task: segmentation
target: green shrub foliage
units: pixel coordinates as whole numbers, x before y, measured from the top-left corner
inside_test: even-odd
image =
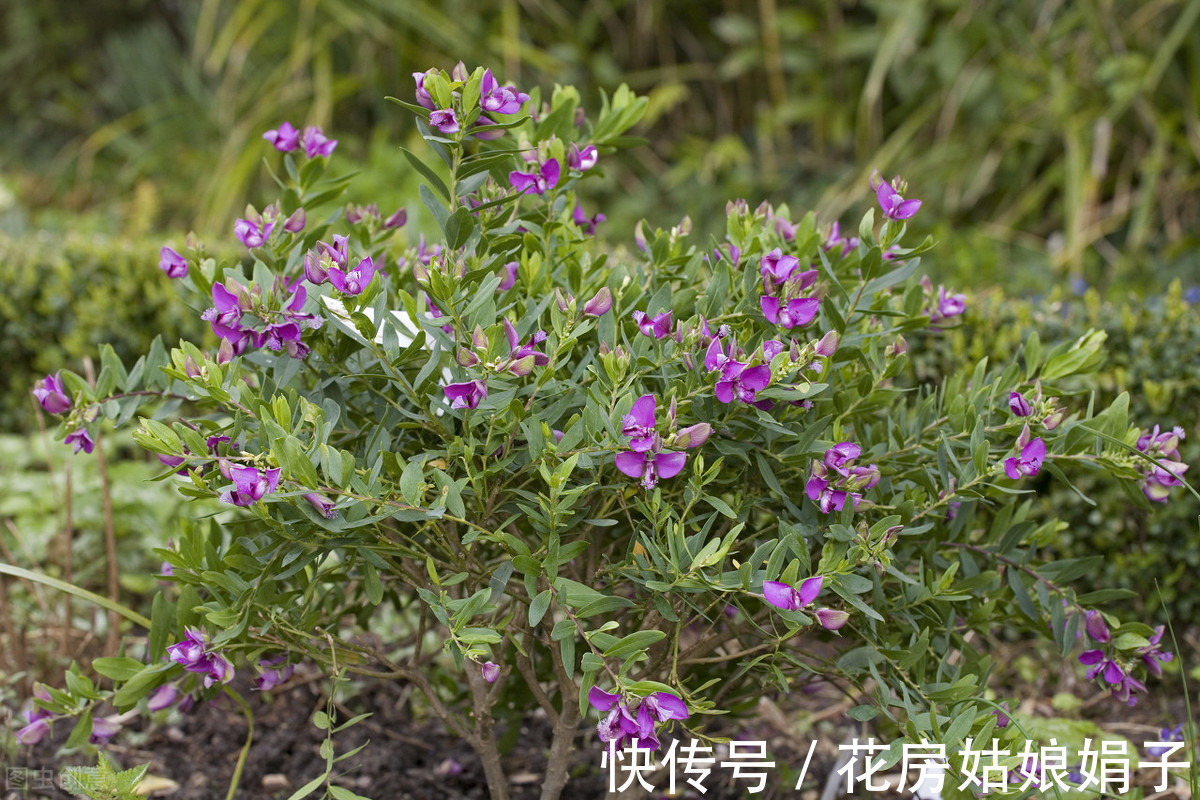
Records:
[[[66,371],[42,386],[43,403],[62,407],[67,440],[86,450],[96,426],[141,415],[137,441],[172,462],[168,476],[188,498],[220,498],[230,513],[189,524],[165,552],[176,584],[156,601],[145,657],[98,661],[116,691],[53,692],[44,707],[56,716],[91,710],[101,698],[127,710],[166,685],[209,696],[249,664],[273,684],[283,663],[310,657],[335,676],[347,671],[411,682],[438,716],[481,754],[494,798],[506,796],[494,720],[542,706],[554,729],[546,796],[562,790],[569,751],[585,717],[604,740],[625,741],[620,710],[638,715],[641,739],[702,734],[710,715],[749,710],[764,692],[789,692],[819,679],[858,689],[865,701],[850,714],[897,741],[935,740],[952,751],[965,740],[1015,739],[1016,727],[1000,729],[988,691],[991,638],[1004,630],[1044,639],[1058,658],[1085,661],[1099,690],[1133,703],[1168,659],[1161,631],[1105,607],[1129,591],[1072,589],[1104,557],[1055,551],[1065,520],[1038,501],[1045,488],[1091,477],[1178,497],[1178,437],[1167,428],[1150,438],[1124,392],[1103,404],[1077,397],[1076,386],[1105,362],[1104,333],[1094,330],[1052,347],[1032,333],[1002,358],[924,358],[953,340],[968,298],[921,279],[921,260],[934,244],[905,238],[920,190],[876,177],[878,206],[845,231],[785,208],[729,203],[725,241],[693,241],[687,219],[667,230],[640,224],[615,251],[596,245],[589,183],[647,105],[623,86],[589,120],[571,87],[528,97],[482,70],[424,73],[416,98],[396,101],[416,117],[427,147],[406,157],[422,177],[421,202],[441,228],[439,240],[406,245],[395,229],[403,220],[370,212],[303,223],[300,216],[344,190],[348,177],[326,177],[326,139],[281,125],[274,131],[279,197],[235,228],[254,263],[182,253],[193,298],[221,341],[214,351],[186,341],[127,366],[108,349],[94,384]],[[189,412],[155,405],[154,394],[187,399]]]

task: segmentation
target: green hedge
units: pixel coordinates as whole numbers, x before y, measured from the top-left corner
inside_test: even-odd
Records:
[[[97,358],[100,344],[110,342],[121,357],[132,362],[160,333],[169,344],[183,337],[198,338],[207,326],[195,315],[182,316],[169,302],[176,288],[158,267],[160,241],[128,241],[98,236],[42,234],[16,238],[0,235],[0,336],[4,344],[4,368],[0,373],[0,430],[26,431],[34,427],[34,408],[29,393],[35,380],[64,366],[82,372],[84,357]]]
[[[1032,329],[1038,329],[1044,347],[1076,339],[1091,328],[1107,332],[1106,358],[1097,373],[1064,386],[1074,394],[1064,402],[1070,408],[1085,408],[1093,391],[1097,408],[1104,406],[1123,390],[1130,394],[1130,421],[1142,428],[1181,426],[1187,434],[1180,447],[1181,459],[1192,467],[1184,477],[1197,486],[1200,478],[1200,306],[1188,304],[1177,281],[1165,294],[1122,302],[1103,301],[1093,290],[1080,297],[1053,295],[1049,298],[1015,299],[994,291],[969,295],[969,310],[963,326],[941,332],[925,342],[910,342],[916,379],[942,374],[949,364],[982,358],[1003,362],[1017,358]],[[1165,508],[1115,489],[1113,482],[1063,466],[1080,494],[1049,478],[1032,484],[1038,493],[1034,501],[1064,517],[1070,524],[1047,547],[1061,556],[1106,555],[1105,569],[1092,578],[1096,587],[1119,586],[1136,590],[1141,610],[1161,622],[1168,613],[1176,622],[1195,619],[1200,610],[1200,504],[1182,487],[1175,487]],[[1158,580],[1165,608],[1159,602],[1154,581]]]

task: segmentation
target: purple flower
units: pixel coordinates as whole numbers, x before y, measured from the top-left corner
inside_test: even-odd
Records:
[[[299,208],[288,217],[283,225],[283,229],[289,233],[295,234],[301,232],[305,228],[306,222],[306,214],[305,209]]]
[[[69,444],[73,446],[73,453],[78,454],[81,450],[89,454],[93,452],[94,446],[94,441],[86,428],[80,428],[65,437],[64,443]]]
[[[106,741],[116,735],[120,730],[120,725],[115,722],[115,718],[110,717],[106,718],[98,718],[93,719],[92,730],[89,739],[89,743],[94,744],[98,744]]]
[[[623,417],[622,435],[629,437],[631,449],[636,452],[644,452],[650,450],[655,445],[656,411],[656,399],[654,395],[648,393],[635,401],[629,413]]]
[[[1162,746],[1155,744],[1149,744],[1146,748],[1147,755],[1157,758],[1161,758],[1171,751],[1169,743],[1185,741],[1184,728],[1184,724],[1182,722],[1174,728],[1161,728],[1159,742]]]
[[[750,367],[738,361],[729,360],[723,365],[721,375],[715,386],[715,395],[720,402],[729,403],[736,399],[746,403],[756,403],[756,394],[769,384],[771,376],[770,366],[764,365]]]
[[[490,660],[481,666],[481,670],[482,676],[487,683],[493,683],[498,679],[501,669],[499,665]]]
[[[567,158],[569,167],[582,171],[586,171],[596,166],[598,159],[598,151],[594,145],[588,145],[581,149],[573,142],[569,149]]]
[[[640,332],[644,335],[659,339],[669,336],[673,325],[673,312],[669,311],[659,313],[653,317],[649,317],[645,312],[636,309],[631,315],[638,326]]]
[[[931,315],[931,322],[938,322],[965,313],[965,295],[960,293],[952,294],[947,294],[944,287],[939,286],[938,305]]]
[[[167,246],[163,246],[160,251],[160,260],[159,265],[169,278],[181,278],[186,277],[188,270],[188,262],[178,252]]]
[[[490,113],[503,114],[513,114],[518,112],[523,104],[530,99],[529,94],[518,92],[513,85],[500,86],[494,78],[489,68],[484,70],[480,87],[481,93],[480,104],[482,109]]]
[[[320,156],[330,156],[339,141],[326,138],[320,126],[310,126],[304,129],[303,138],[303,144],[307,157],[311,159]]]
[[[607,287],[603,287],[584,305],[583,312],[587,316],[599,317],[611,310],[613,303],[613,298],[611,290]]]
[[[1004,462],[1004,469],[1009,478],[1017,480],[1024,476],[1032,477],[1038,474],[1046,455],[1046,449],[1044,441],[1040,438],[1035,438],[1024,446],[1019,456],[1007,458]]]
[[[273,468],[262,471],[254,467],[242,465],[230,465],[228,469],[228,478],[233,482],[233,486],[226,488],[218,498],[223,502],[242,507],[249,507],[277,489],[281,469]]]
[[[426,108],[434,110],[436,106],[424,84],[427,76],[431,73],[436,73],[436,70],[431,70],[424,72],[416,72],[412,73],[416,85],[415,96],[417,103]]]
[[[1140,466],[1144,476],[1143,493],[1149,500],[1157,502],[1167,502],[1170,488],[1183,483],[1174,475],[1180,475],[1188,469],[1188,465],[1180,461],[1178,446],[1185,433],[1182,428],[1176,427],[1171,431],[1160,432],[1159,426],[1155,425],[1152,432],[1144,434],[1138,439],[1137,449],[1159,460],[1163,466],[1149,462],[1143,462]]]
[[[280,684],[287,681],[294,672],[294,665],[287,662],[287,655],[279,655],[272,659],[260,659],[257,664],[259,675],[255,680],[254,689],[261,691],[270,691]]]
[[[72,399],[67,393],[61,378],[61,372],[57,372],[53,375],[48,375],[44,378],[36,382],[32,392],[41,407],[50,414],[62,414],[72,407]]]
[[[857,248],[859,241],[857,237],[845,237],[841,236],[839,223],[836,221],[831,225],[828,237],[825,242],[824,246],[827,251],[831,251],[836,248],[840,248],[840,252],[844,253]]]
[[[781,305],[780,299],[767,295],[760,297],[760,305],[763,313],[768,321],[788,329],[809,325],[815,318],[819,307],[819,300],[815,298],[797,298],[787,301],[786,305]]]
[[[917,199],[905,200],[893,187],[893,182],[879,180],[877,171],[871,178],[871,186],[876,192],[878,202],[886,218],[897,221],[911,218],[920,209],[921,201]]]
[[[353,270],[345,272],[333,265],[328,268],[329,282],[341,293],[352,296],[361,294],[371,282],[376,270],[371,257],[367,257],[360,260]]]
[[[497,291],[506,291],[510,289],[515,285],[519,263],[516,261],[512,261],[503,265],[504,275],[500,283],[497,287]]]
[[[665,479],[673,477],[684,468],[687,454],[679,452],[649,452],[629,451],[618,453],[615,457],[615,463],[619,470],[630,477],[641,478],[642,486],[647,489],[652,489],[660,478]]]
[[[32,719],[28,724],[17,731],[16,738],[19,743],[26,745],[33,745],[38,743],[50,729],[46,719],[42,718]]]
[[[850,617],[849,613],[843,610],[837,610],[825,608],[819,608],[815,613],[818,623],[827,630],[838,630],[844,626],[848,621]]]
[[[471,381],[447,385],[444,389],[445,399],[452,400],[451,409],[457,409],[461,408],[472,409],[477,408],[479,402],[487,397],[487,388],[483,381],[475,380]]]
[[[856,508],[862,498],[862,492],[874,487],[880,481],[880,473],[877,465],[852,466],[851,462],[861,454],[861,447],[852,442],[842,442],[827,450],[822,461],[812,461],[810,477],[806,485],[806,495],[817,504],[822,513],[828,513],[832,510],[842,511],[848,498]]]
[[[1108,642],[1110,638],[1110,632],[1104,619],[1101,613],[1095,610],[1087,610],[1085,617],[1085,629],[1089,637],[1093,640],[1101,643]]]
[[[1154,633],[1148,640],[1148,645],[1138,648],[1137,652],[1146,668],[1148,673],[1157,677],[1162,677],[1160,663],[1170,662],[1173,658],[1173,652],[1161,650],[1161,641],[1165,629],[1163,624],[1155,627]]]
[[[783,255],[780,248],[776,248],[760,258],[760,271],[763,277],[778,283],[785,283],[799,266],[799,261],[795,256]]]
[[[344,269],[348,262],[348,236],[335,234],[332,238],[334,243],[330,245],[322,241],[318,241],[317,245],[322,251],[323,255],[327,256],[333,263],[339,267]]]
[[[262,137],[273,145],[279,152],[289,152],[297,148],[300,142],[300,132],[285,120],[278,128],[265,132]]]
[[[407,212],[406,208],[401,208],[386,218],[383,224],[385,229],[398,229],[404,226],[407,221]]]
[[[217,683],[227,683],[234,678],[233,666],[225,657],[209,649],[208,643],[202,633],[187,627],[184,640],[167,648],[168,658],[183,666],[187,671],[205,675],[203,683],[206,689]]]
[[[147,702],[147,706],[150,711],[157,711],[165,709],[174,704],[178,696],[178,689],[172,684],[163,684],[150,695]]]
[[[573,214],[573,220],[574,224],[581,228],[586,235],[594,235],[597,225],[605,221],[607,216],[602,213],[598,213],[590,218],[585,215],[581,205],[576,205]]]
[[[518,193],[543,194],[557,185],[561,172],[560,165],[556,159],[550,159],[541,166],[538,172],[528,172],[512,171],[509,175],[510,183]]]
[[[1029,417],[1032,413],[1032,407],[1028,400],[1018,392],[1012,391],[1009,397],[1009,406],[1012,413],[1018,417]]]
[[[430,124],[435,127],[444,134],[453,134],[459,132],[460,128],[454,109],[440,109],[431,112],[429,119]]]
[[[274,222],[267,222],[263,220],[256,222],[246,219],[238,219],[235,224],[235,235],[244,246],[251,249],[261,247],[267,240],[274,227]]]
[[[689,712],[686,705],[682,699],[672,694],[660,691],[647,696],[642,701],[639,711],[644,707],[657,722],[662,722],[670,720],[680,720],[689,718]]]
[[[620,695],[603,691],[593,686],[588,695],[589,703],[599,711],[607,714],[596,727],[600,739],[615,749],[622,750],[629,739],[637,740],[639,748],[656,749],[660,746],[655,730],[655,724],[674,719],[687,719],[689,715],[686,705],[679,697],[667,692],[656,692],[642,699],[637,708],[636,718],[630,711],[629,707],[620,701]]]
[[[813,602],[822,588],[823,576],[815,576],[804,580],[798,589],[785,583],[774,581],[764,581],[763,588],[764,598],[770,605],[783,610],[797,611],[807,606]]]
[[[302,496],[308,502],[326,519],[334,519],[337,515],[336,506],[335,502],[318,493],[307,493]]]

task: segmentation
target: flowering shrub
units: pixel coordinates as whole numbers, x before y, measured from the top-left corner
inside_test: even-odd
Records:
[[[1098,610],[1113,594],[1076,595],[1069,582],[1095,567],[1093,557],[1047,563],[1039,554],[1059,528],[1056,518],[1033,518],[1024,499],[1043,479],[1089,470],[1168,493],[1180,476],[1173,435],[1130,427],[1125,394],[1105,409],[1069,406],[1055,387],[1101,361],[1103,337],[1092,334],[1044,353],[1035,334],[1010,364],[966,363],[933,381],[914,381],[907,354],[948,333],[970,305],[966,297],[920,279],[920,259],[933,245],[904,242],[905,223],[921,206],[900,178],[873,181],[876,202],[851,238],[785,208],[729,203],[727,241],[701,247],[688,241],[688,225],[634,233],[638,251],[605,248],[579,219],[589,181],[647,105],[622,86],[589,122],[573,89],[557,87],[548,100],[461,67],[417,74],[412,113],[437,162],[405,152],[426,181],[420,198],[440,230],[439,242],[407,247],[397,231],[405,217],[362,208],[309,225],[348,182],[325,177],[335,140],[282,125],[264,137],[283,155],[279,199],[236,224],[254,266],[165,251],[163,271],[191,289],[219,345],[206,350],[189,342],[126,367],[109,352],[94,385],[63,369],[34,390],[75,446],[90,450],[101,422],[142,416],[136,439],[163,459],[183,495],[222,500],[229,515],[182,529],[165,557],[175,587],[156,599],[145,653],[95,663],[115,688],[104,692],[80,675],[37,701],[39,730],[56,717],[78,715],[88,728],[102,700],[122,709],[229,691],[234,671],[256,663],[261,685],[277,685],[296,661],[413,683],[439,717],[481,754],[493,797],[507,797],[493,717],[514,698],[534,698],[555,729],[544,797],[557,797],[584,717],[604,742],[657,748],[667,737],[703,733],[707,716],[750,707],[767,686],[783,692],[823,679],[855,687],[870,700],[849,713],[882,726],[896,741],[958,743],[1013,735],[986,699],[989,631],[1003,625],[1054,641],[1065,658],[1078,646],[1098,687],[1131,704],[1166,660],[1161,631]],[[397,610],[400,628],[377,628],[381,604]]]

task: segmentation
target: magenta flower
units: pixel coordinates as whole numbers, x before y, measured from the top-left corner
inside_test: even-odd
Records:
[[[649,450],[654,446],[656,437],[655,431],[656,425],[656,399],[654,395],[648,393],[635,401],[629,413],[623,417],[622,434],[630,438],[630,448],[636,452],[644,452]],[[642,473],[627,473],[634,477]]]
[[[385,219],[384,224],[384,228],[389,229],[398,229],[404,226],[407,221],[407,212],[406,208],[401,208]]]
[[[471,409],[477,408],[479,402],[487,397],[487,388],[483,381],[475,380],[471,381],[447,385],[443,390],[445,398],[452,401],[451,408],[456,409],[462,408]]]
[[[333,246],[321,241],[316,244],[321,250],[323,255],[329,258],[332,263],[343,269],[347,266],[349,256],[348,251],[349,246],[348,241],[348,236],[335,234],[333,237]]]
[[[1019,456],[1007,458],[1004,462],[1004,469],[1009,478],[1017,480],[1024,476],[1032,477],[1038,474],[1046,455],[1046,449],[1044,441],[1040,438],[1035,438],[1024,446]]]
[[[750,367],[740,362],[730,359],[724,363],[720,377],[715,386],[715,395],[720,402],[729,403],[736,399],[746,403],[756,404],[756,394],[769,384],[771,376],[770,366],[764,365]]]
[[[440,109],[431,112],[429,119],[430,124],[435,127],[444,134],[453,134],[459,132],[460,128],[454,109]]]
[[[921,205],[921,201],[917,199],[905,200],[893,187],[893,182],[879,180],[877,184],[878,172],[871,178],[871,186],[876,192],[878,202],[886,218],[897,221],[909,219],[918,211]]]
[[[304,131],[302,141],[307,157],[311,159],[320,156],[326,157],[330,155],[338,144],[337,140],[328,139],[319,126],[308,126]]]
[[[688,719],[689,713],[686,705],[679,697],[667,692],[656,692],[642,699],[637,708],[636,718],[626,704],[621,701],[620,695],[604,691],[593,686],[588,695],[589,703],[600,712],[608,715],[597,725],[597,733],[601,740],[617,750],[622,750],[630,739],[636,740],[639,748],[656,749],[660,746],[655,730],[657,723],[675,719]]]
[[[268,239],[274,227],[275,222],[267,222],[263,220],[256,222],[246,219],[238,219],[235,223],[235,235],[243,245],[250,249],[261,247]]]
[[[1087,610],[1085,617],[1085,629],[1089,637],[1095,641],[1101,643],[1108,642],[1111,636],[1110,632],[1104,619],[1102,614],[1095,610]]]
[[[254,689],[258,691],[270,691],[278,685],[287,681],[294,674],[294,665],[287,662],[287,655],[280,655],[270,659],[259,659],[257,666],[259,674],[254,683]]]
[[[611,290],[607,287],[603,287],[584,305],[583,312],[586,316],[599,317],[611,310],[613,303],[613,298]]]
[[[481,666],[481,670],[482,676],[487,683],[493,683],[498,679],[501,669],[499,665],[490,660]]]
[[[300,143],[300,132],[285,120],[278,128],[266,132],[261,136],[281,152],[289,152],[297,148]]]
[[[306,493],[302,497],[310,503],[317,512],[327,519],[337,518],[336,503],[319,493]]]
[[[281,470],[277,467],[261,471],[254,467],[242,465],[231,465],[221,471],[233,482],[233,486],[227,487],[219,496],[220,501],[242,507],[249,507],[277,489]]]
[[[1032,407],[1028,400],[1018,392],[1012,391],[1009,397],[1009,407],[1012,413],[1018,417],[1029,417],[1032,413]]]
[[[546,366],[549,362],[549,357],[536,349],[536,345],[545,340],[548,335],[543,331],[538,331],[532,335],[528,343],[521,345],[517,331],[510,321],[506,317],[503,322],[506,337],[510,350],[509,361],[504,367],[515,375],[521,376],[529,374],[534,366]],[[477,347],[486,348],[486,337],[482,344],[477,343]]]
[[[172,684],[163,684],[151,694],[147,701],[147,708],[151,711],[159,711],[169,707],[175,703],[179,693],[177,688]]]
[[[79,453],[82,449],[85,453],[92,454],[94,447],[94,441],[86,428],[80,428],[65,437],[64,443],[72,445],[74,454]]]
[[[518,92],[513,85],[500,86],[491,73],[490,69],[485,69],[482,79],[480,88],[481,92],[480,103],[482,109],[490,113],[505,114],[513,114],[519,112],[522,105],[530,99],[529,94]]]
[[[645,312],[636,309],[631,315],[638,326],[640,332],[644,335],[659,339],[669,336],[673,325],[673,311],[662,312],[653,317],[649,317]]]
[[[581,149],[573,142],[569,149],[567,158],[569,167],[581,171],[586,171],[596,166],[598,162],[598,151],[594,145],[588,145]]]
[[[185,639],[167,648],[167,654],[169,659],[183,666],[187,671],[205,675],[203,682],[206,689],[217,683],[227,683],[234,678],[233,666],[225,657],[210,649],[208,643],[203,634],[191,628],[185,628]]]
[[[503,277],[500,283],[497,287],[497,291],[506,291],[510,289],[515,285],[519,264],[516,260],[504,264],[502,268],[504,270]]]
[[[163,246],[160,251],[160,260],[159,265],[169,278],[181,278],[186,277],[188,270],[188,262],[178,252],[167,246]]]
[[[1157,625],[1153,633],[1148,639],[1148,645],[1138,648],[1137,652],[1146,668],[1148,673],[1158,677],[1162,676],[1160,664],[1170,662],[1173,658],[1173,652],[1161,650],[1161,642],[1165,629],[1164,625]]]
[[[1186,433],[1178,426],[1169,431],[1160,432],[1159,426],[1155,425],[1152,432],[1143,434],[1138,440],[1137,445],[1138,450],[1158,459],[1163,466],[1148,462],[1143,462],[1139,465],[1144,475],[1143,492],[1147,499],[1156,502],[1167,502],[1170,488],[1183,484],[1175,475],[1181,475],[1188,470],[1188,465],[1180,460],[1178,449],[1179,443]]]
[[[965,295],[961,293],[948,294],[944,288],[939,286],[938,304],[935,312],[932,316],[931,321],[936,322],[963,314],[965,310]]]
[[[371,257],[367,257],[360,260],[353,270],[345,272],[334,266],[328,267],[328,276],[330,282],[340,293],[351,296],[361,294],[371,282],[376,271]]]
[[[774,581],[764,581],[763,588],[764,598],[766,602],[775,607],[784,610],[798,611],[812,603],[820,592],[823,581],[823,576],[815,576],[804,580],[798,589],[785,583]]]
[[[781,301],[773,296],[765,295],[760,298],[760,305],[765,318],[770,322],[788,329],[809,325],[815,318],[819,307],[819,300],[815,298],[797,298],[789,300],[785,305],[781,305]]]
[[[829,234],[824,245],[825,251],[831,251],[840,247],[840,253],[844,254],[858,247],[859,241],[857,237],[841,237],[840,224],[836,221],[831,224]]]
[[[857,507],[862,498],[862,492],[874,487],[880,480],[879,468],[873,464],[861,466],[851,464],[861,453],[861,447],[854,442],[842,442],[827,450],[822,461],[812,461],[810,477],[806,485],[806,495],[817,504],[822,513],[843,509],[848,498],[853,507]]]
[[[120,725],[115,722],[113,718],[102,718],[98,717],[93,719],[92,729],[89,739],[89,743],[94,744],[103,743],[117,734],[121,730]]]
[[[294,234],[301,232],[305,228],[306,222],[306,214],[305,209],[299,208],[289,216],[283,224],[283,228],[286,232]]]
[[[556,159],[550,159],[541,166],[538,172],[528,172],[512,171],[509,175],[510,183],[518,193],[543,194],[557,185],[561,172],[560,165]]]
[[[436,73],[436,70],[430,70],[425,72],[416,72],[412,73],[416,85],[415,96],[418,104],[428,109],[433,110],[437,108],[424,84],[427,76],[431,73]]]
[[[796,257],[789,255],[783,255],[780,248],[776,248],[760,258],[760,271],[763,277],[779,284],[786,282],[800,265]]]
[[[819,608],[815,613],[818,622],[825,630],[838,630],[844,626],[848,621],[850,616],[849,613],[843,610],[837,610],[825,608]]]
[[[640,478],[642,486],[648,490],[656,486],[659,479],[666,479],[676,476],[686,464],[686,454],[681,452],[648,452],[628,451],[616,454],[615,462],[618,469],[629,477]]]
[[[605,221],[607,216],[602,213],[598,213],[591,217],[587,217],[584,212],[581,205],[576,205],[573,214],[573,220],[574,224],[582,229],[585,234],[590,235],[594,235],[597,225]]]
[[[42,409],[51,414],[62,414],[72,407],[72,399],[67,393],[61,378],[61,372],[57,372],[53,375],[48,375],[44,378],[36,382],[32,392]]]

